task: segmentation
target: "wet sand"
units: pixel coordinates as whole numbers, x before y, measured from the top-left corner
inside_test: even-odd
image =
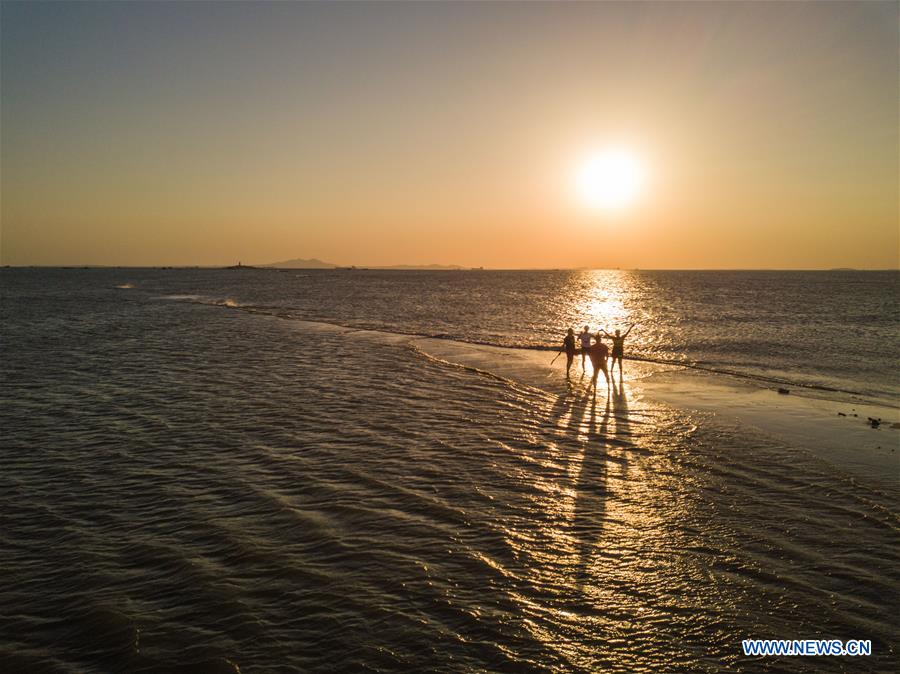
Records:
[[[682,367],[627,360],[622,379],[633,399],[647,398],[683,410],[698,411],[727,422],[742,424],[768,435],[800,451],[806,451],[855,477],[891,490],[900,490],[900,409],[802,388],[792,388],[787,395],[779,394],[775,386],[727,375],[717,375]],[[533,387],[557,393],[567,390],[583,395],[588,388],[592,371],[589,358],[584,371],[580,355],[575,357],[569,382],[565,377],[565,354],[550,363],[555,353],[475,345],[445,340],[419,339],[413,343],[432,356],[494,374]],[[601,374],[596,395],[601,398],[608,394]],[[878,428],[873,428],[868,421],[869,417],[882,420]],[[612,375],[619,381],[618,366]]]

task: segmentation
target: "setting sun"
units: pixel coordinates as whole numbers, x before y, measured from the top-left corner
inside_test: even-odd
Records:
[[[577,188],[579,194],[586,204],[594,208],[607,209],[620,209],[632,203],[639,193],[644,183],[644,172],[641,163],[635,155],[626,150],[615,149],[602,151],[586,159],[579,168],[577,176]]]

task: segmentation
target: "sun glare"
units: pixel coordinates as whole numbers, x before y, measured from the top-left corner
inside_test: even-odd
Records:
[[[613,210],[624,208],[633,202],[639,193],[644,181],[643,167],[637,157],[629,151],[616,149],[601,152],[591,156],[580,167],[577,176],[577,188],[580,196],[586,204],[594,208]]]

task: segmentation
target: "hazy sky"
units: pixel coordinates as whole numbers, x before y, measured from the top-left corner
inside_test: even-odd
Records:
[[[898,211],[898,2],[496,3],[2,3],[0,57],[0,154],[2,173],[0,258],[4,264],[214,265],[315,257],[343,264],[444,263],[496,267],[782,268],[897,267],[900,254]],[[625,147],[644,165],[645,183],[630,206],[611,212],[590,208],[575,190],[577,169],[597,148]]]

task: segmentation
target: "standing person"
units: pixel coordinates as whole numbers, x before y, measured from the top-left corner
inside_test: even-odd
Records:
[[[631,331],[635,324],[632,324],[624,334],[620,334],[620,330],[616,329],[614,335],[611,335],[604,330],[601,331],[612,340],[613,344],[612,353],[612,360],[611,369],[613,371],[617,360],[618,360],[620,371],[620,380],[622,377],[622,364],[624,352],[624,341]]]
[[[596,387],[599,371],[602,370],[607,383],[607,391],[609,394],[609,376],[607,368],[607,361],[609,354],[609,349],[603,342],[599,331],[594,337],[596,343],[588,349],[593,368],[592,385],[594,389],[594,395],[596,395]]]
[[[585,325],[582,332],[578,335],[581,343],[582,365],[582,369],[585,370],[585,360],[590,350],[592,337],[589,331],[589,326]]]
[[[574,330],[569,328],[563,342],[563,347],[567,356],[566,373],[566,377],[569,378],[570,374],[570,369],[572,365],[576,351],[576,340]]]

